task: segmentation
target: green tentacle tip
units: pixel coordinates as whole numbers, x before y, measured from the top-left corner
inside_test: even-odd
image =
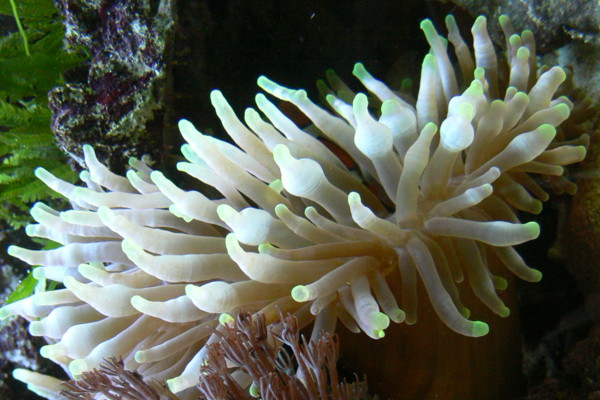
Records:
[[[325,97],[325,98],[329,105],[333,106],[334,102],[335,102],[336,98],[333,94],[327,94]]]
[[[500,317],[505,318],[509,316],[510,314],[510,309],[508,307],[504,307],[502,311],[499,313],[498,314]]]
[[[435,68],[437,64],[436,61],[435,56],[432,54],[428,54],[424,57],[422,65],[424,69],[425,68]]]
[[[480,16],[476,18],[475,23],[474,21],[473,29],[478,28],[482,28],[482,25],[485,26],[484,24],[488,23],[487,22],[487,18],[485,16],[481,15]]]
[[[543,278],[543,274],[541,271],[534,269],[532,269],[531,273],[530,282],[539,282]]]
[[[9,255],[16,258],[19,253],[20,248],[19,247],[14,245],[10,245],[7,249],[8,256]]]
[[[534,199],[531,204],[531,212],[536,215],[540,213],[543,209],[543,204],[540,200]]]
[[[394,322],[397,323],[403,323],[406,317],[405,312],[399,308],[396,308],[390,312],[389,318]]]
[[[553,107],[559,114],[561,117],[567,119],[570,114],[571,111],[568,105],[564,103],[562,103]]]
[[[522,43],[521,37],[519,35],[515,34],[514,34],[509,37],[509,44],[514,47],[515,46],[520,46]],[[527,48],[525,47],[519,47],[519,49],[517,52],[517,56],[519,56],[519,54],[518,52],[523,49],[527,50]]]
[[[493,278],[492,278],[495,289],[500,290],[504,290],[508,287],[508,283],[506,279],[503,278],[498,276],[493,276]]]
[[[426,36],[432,34],[436,33],[435,27],[430,19],[424,19],[420,24],[420,29],[423,30]]]
[[[538,223],[531,221],[523,225],[529,235],[534,239],[538,237],[540,233],[540,227]]]
[[[253,381],[249,388],[249,395],[255,398],[259,398],[260,396],[260,389],[258,385],[254,382]]]
[[[541,135],[549,140],[552,140],[556,134],[556,130],[555,127],[549,124],[543,124],[538,127],[538,130]]]
[[[408,92],[410,93],[412,89],[412,80],[409,78],[405,78],[401,81],[400,90],[402,92]]]
[[[461,307],[459,311],[462,316],[467,319],[469,319],[471,314],[470,315],[470,310],[466,307]]]
[[[234,318],[229,314],[225,313],[222,313],[219,317],[218,319],[220,324],[223,325],[225,325],[229,323],[234,322]]]
[[[145,355],[144,351],[137,351],[134,356],[135,361],[141,364],[144,363],[146,358]]]
[[[489,327],[487,323],[480,321],[474,321],[472,325],[471,334],[471,336],[475,337],[479,337],[487,335],[489,332]]]
[[[368,73],[365,68],[363,64],[359,62],[355,63],[352,73],[355,76],[360,79],[368,75]]]
[[[304,302],[308,300],[310,296],[310,293],[307,287],[303,285],[298,285],[292,289],[291,294],[292,298],[297,302]]]
[[[382,330],[388,328],[390,323],[390,319],[386,314],[379,312],[372,316],[372,325],[378,329]]]
[[[276,249],[272,244],[268,243],[262,243],[258,245],[258,253],[261,254],[265,254],[269,255],[273,254]]]

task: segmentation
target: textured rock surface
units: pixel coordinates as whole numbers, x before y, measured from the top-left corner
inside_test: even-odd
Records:
[[[162,145],[162,121],[164,110],[164,93],[166,82],[166,61],[170,36],[174,22],[174,3],[169,0],[160,3],[157,11],[151,12],[149,0],[121,1],[110,1],[60,0],[55,3],[65,18],[67,44],[72,47],[85,46],[91,55],[89,70],[84,82],[72,82],[52,90],[49,94],[50,107],[53,112],[52,128],[60,146],[77,161],[81,163],[81,146],[88,142],[96,145],[101,159],[117,170],[122,170],[129,157],[147,154],[156,160]]]

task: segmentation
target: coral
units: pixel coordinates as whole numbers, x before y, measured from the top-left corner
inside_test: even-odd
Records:
[[[140,375],[126,370],[122,361],[112,357],[106,360],[96,369],[83,373],[79,379],[66,382],[64,384],[65,389],[60,392],[61,398],[68,400],[93,400],[98,394],[110,400],[162,400],[177,399],[177,397],[161,384],[154,382],[147,383],[143,381]]]
[[[248,313],[240,313],[237,317],[227,322],[218,342],[209,345],[206,364],[201,367],[200,382],[198,386],[203,398],[208,400],[218,398],[245,399],[250,400],[258,395],[263,400],[303,399],[312,400],[325,398],[340,400],[367,399],[367,388],[366,381],[358,381],[351,384],[344,381],[338,382],[336,363],[339,355],[339,343],[336,336],[322,331],[316,340],[308,342],[300,335],[296,319],[290,315],[281,318],[281,323],[275,324],[268,331],[263,314],[258,313],[255,317]],[[254,385],[249,394],[230,374],[231,363],[252,378]]]
[[[421,25],[432,51],[423,60],[421,84],[415,106],[409,103],[357,64],[353,72],[370,94],[354,93],[333,74],[328,74],[333,91],[326,98],[337,117],[314,104],[303,90],[290,90],[262,76],[257,82],[264,91],[299,108],[313,123],[305,132],[297,127],[262,93],[255,100],[268,122],[254,109],[247,109],[242,123],[219,91],[212,91],[211,102],[235,146],[201,133],[183,119],[178,126],[187,143],[181,149],[187,161],[179,163],[177,168],[218,192],[213,198],[193,189],[183,189],[139,160],[131,159],[127,178],[114,174],[98,161],[91,146],[82,147],[87,170],[80,175],[85,187],[72,185],[39,168],[35,174],[50,188],[71,200],[74,209],[60,212],[38,202],[31,211],[38,224],[28,227],[27,234],[49,238],[64,245],[58,249],[35,251],[13,246],[9,253],[37,267],[34,276],[64,283],[64,289],[39,293],[1,308],[0,316],[19,314],[31,320],[30,333],[49,338],[40,353],[64,367],[75,378],[96,367],[107,357],[122,357],[126,369],[137,372],[145,379],[167,380],[170,389],[181,399],[197,397],[196,383],[211,344],[222,340],[224,327],[218,324],[219,315],[240,310],[263,313],[266,325],[276,321],[280,312],[293,314],[302,328],[314,320],[313,341],[321,331],[332,332],[338,319],[350,330],[381,339],[390,322],[416,324],[418,288],[423,286],[433,309],[446,327],[464,336],[483,336],[490,330],[485,322],[472,319],[460,293],[471,291],[492,312],[505,318],[510,312],[496,292],[508,286],[499,265],[526,281],[539,281],[542,273],[527,266],[513,246],[538,237],[540,227],[534,222],[520,223],[516,211],[538,213],[550,190],[573,193],[576,187],[563,176],[563,166],[583,159],[587,135],[565,142],[560,125],[580,110],[557,91],[568,75],[561,67],[543,68],[538,76],[532,32],[514,33],[507,18],[500,19],[508,43],[507,62],[499,62],[486,29],[486,19],[480,16],[473,27],[474,54],[464,42],[453,18],[448,16],[449,42],[453,45],[461,73],[455,74],[444,40],[427,19]],[[50,398],[56,394],[57,380],[19,370],[18,377]],[[356,168],[349,169],[318,139],[321,135],[348,154]],[[236,371],[239,380],[250,380],[242,372]]]

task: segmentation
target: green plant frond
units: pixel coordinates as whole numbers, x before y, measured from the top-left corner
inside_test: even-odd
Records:
[[[7,149],[13,150],[13,153],[18,154],[22,157],[30,151],[28,150],[24,151],[18,151],[19,147],[26,148],[39,147],[44,152],[37,154],[50,155],[47,148],[52,148],[56,149],[54,146],[54,138],[50,133],[48,128],[45,132],[36,131],[38,132],[19,133],[11,132],[0,135],[0,150],[2,144]]]
[[[30,272],[27,277],[23,279],[15,289],[6,299],[5,303],[8,304],[22,299],[30,296],[34,291],[37,281]]]
[[[21,104],[12,104],[5,101],[0,101],[0,126],[7,128],[20,128],[21,132],[27,131],[31,129],[31,125],[43,124],[48,127],[51,114],[49,109],[40,105],[29,103],[27,107],[25,107]]]
[[[47,19],[58,13],[51,0],[15,0],[17,11],[21,20],[25,22],[32,19]],[[9,1],[5,0],[5,1],[0,2],[0,14],[9,15],[14,15]]]
[[[60,196],[48,190],[47,186],[36,178],[31,174],[25,179],[21,179],[4,186],[0,188],[0,202],[6,201],[12,204],[17,204],[30,203],[48,198],[56,198]],[[49,169],[51,173],[55,175],[71,182],[75,182],[78,176],[70,169],[68,165],[62,164]]]
[[[0,0],[0,14],[11,15],[17,19],[20,31],[10,33],[0,38],[0,218],[16,229],[31,221],[28,211],[33,202],[59,197],[34,176],[35,167],[42,166],[56,176],[71,182],[77,181],[77,174],[70,169],[66,161],[66,157],[57,147],[50,127],[51,113],[47,106],[48,102],[47,92],[52,88],[65,82],[63,76],[65,71],[80,64],[87,56],[84,51],[65,52],[64,47],[64,26],[52,0]],[[11,4],[15,5],[15,14]]]

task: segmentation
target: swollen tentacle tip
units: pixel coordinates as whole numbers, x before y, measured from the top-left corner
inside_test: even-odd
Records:
[[[189,121],[185,119],[182,119],[178,121],[178,126],[179,130],[183,133],[185,131],[187,132],[196,130],[192,123]]]
[[[368,111],[367,109],[368,105],[368,101],[367,96],[363,93],[358,93],[355,97],[353,101],[353,111],[357,119],[357,123],[368,116]]]
[[[13,378],[19,381],[26,381],[26,379],[30,371],[26,369],[21,368],[17,368],[13,370],[12,374]]]
[[[135,244],[129,239],[123,239],[122,244],[121,242],[121,247],[123,251],[130,260],[135,261],[133,262],[139,261],[139,259],[143,254],[143,249]]]
[[[221,91],[216,89],[210,92],[210,96],[211,102],[215,108],[221,107],[227,103]]]
[[[76,377],[77,376],[81,375],[81,374],[89,369],[89,367],[87,363],[84,359],[77,359],[70,362],[68,367],[71,374],[72,375]]]
[[[362,63],[361,62],[357,62],[354,66],[352,73],[352,74],[360,80],[364,78],[369,76],[369,74]]]
[[[295,90],[289,89],[280,85],[266,77],[267,76],[261,75],[257,80],[257,85],[267,92],[277,97],[287,100],[291,100],[295,95],[297,91]]]
[[[144,351],[142,350],[140,350],[136,352],[134,356],[135,361],[139,363],[139,364],[143,364],[146,360],[146,356]]]
[[[389,327],[390,322],[390,318],[385,314],[381,312],[376,312],[372,317],[372,322],[371,320],[372,326],[373,326],[377,329],[382,331],[388,327]]]
[[[109,208],[105,206],[102,206],[98,208],[97,213],[102,223],[107,226],[110,225],[115,222],[116,216],[116,214]]]
[[[459,310],[460,313],[464,318],[469,319],[471,314],[469,309],[468,308],[463,306],[464,307],[460,307]]]
[[[485,16],[481,15],[478,17],[477,17],[475,21],[473,26],[473,30],[478,29],[484,30],[486,29],[487,19]]]
[[[566,104],[564,103],[560,103],[553,107],[553,110],[557,112],[561,119],[566,119],[570,116],[571,111],[570,107]]]
[[[399,308],[397,308],[391,311],[390,311],[388,316],[390,320],[396,323],[401,323],[405,321],[406,317],[406,315],[404,311]]]
[[[359,193],[354,191],[348,194],[348,203],[349,205],[353,205],[360,204],[361,202],[361,197]]]
[[[281,194],[284,189],[281,179],[276,179],[269,183],[268,187],[275,192]]]
[[[162,172],[158,171],[152,171],[150,175],[152,182],[158,185],[163,182],[166,181],[166,178]]]
[[[302,285],[298,285],[292,289],[291,294],[292,298],[297,302],[304,302],[308,301],[310,297],[310,293],[308,288],[306,286]]]
[[[275,247],[269,243],[262,243],[260,244],[259,244],[257,249],[259,254],[266,254],[268,255],[273,254],[273,249],[274,251]]]
[[[277,204],[274,208],[275,213],[278,218],[282,218],[281,217],[285,212],[289,210],[287,206],[285,204],[279,203],[281,204]]]
[[[283,144],[278,144],[272,149],[273,158],[276,163],[281,164],[295,160],[291,155],[291,154],[287,146]]]
[[[435,57],[433,54],[427,54],[424,58],[422,64],[422,68],[427,69],[435,69],[437,64]]]
[[[229,324],[235,322],[235,320],[230,314],[226,313],[222,313],[221,315],[220,313],[218,320],[220,325],[224,325],[224,326]]]
[[[189,216],[179,209],[176,205],[173,204],[169,206],[169,212],[175,216],[182,219],[183,220],[187,223],[189,223],[194,220],[193,219],[193,218]]]
[[[260,387],[254,382],[253,381],[248,390],[248,391],[250,395],[251,396],[258,399],[260,396]]]
[[[184,390],[187,382],[184,378],[180,376],[181,377],[177,377],[170,379],[166,380],[166,383],[169,390],[173,393],[177,393],[182,390]]]
[[[509,316],[510,314],[510,309],[508,307],[504,307],[498,314],[500,317],[505,318]]]
[[[273,87],[277,86],[275,82],[271,81],[270,79],[263,75],[262,75],[258,77],[257,82],[258,86],[268,91],[267,87]]]
[[[545,140],[550,141],[555,137],[556,133],[556,128],[553,126],[549,124],[542,124],[544,125],[540,125],[537,129],[538,131],[542,136]]]
[[[235,234],[234,233],[230,233],[226,236],[225,241],[227,251],[230,255],[233,254],[237,254],[243,251],[239,243]]]
[[[335,95],[331,94],[327,94],[325,97],[325,99],[329,105],[333,107],[337,99],[337,98]]]
[[[530,276],[528,280],[528,281],[533,282],[538,282],[542,280],[543,274],[542,272],[538,270],[532,269]]]
[[[232,220],[238,214],[236,210],[234,208],[227,204],[222,204],[217,207],[216,212],[217,210],[217,214],[221,220],[231,226]]]
[[[141,312],[143,312],[141,310],[146,304],[147,306],[148,301],[141,296],[139,295],[133,295],[130,300],[130,304],[137,310]]]
[[[487,335],[489,332],[489,327],[487,323],[480,321],[474,321],[472,325],[471,334],[472,337],[479,337]]]
[[[525,47],[519,47],[516,54],[517,58],[524,59],[528,59],[530,54],[530,50]]]
[[[509,37],[509,44],[514,47],[516,47],[521,46],[522,42],[520,35],[516,34],[514,34]],[[519,57],[519,51],[522,49],[528,49],[525,47],[519,47],[518,51],[517,52],[517,57]]]
[[[82,147],[83,151],[85,156],[94,156],[94,150],[92,146],[88,144],[84,144]]]
[[[374,329],[371,333],[375,339],[381,339],[385,337],[385,331],[380,329]]]
[[[58,344],[53,344],[51,345],[46,345],[41,347],[40,350],[40,355],[45,358],[47,359],[51,359],[57,357],[61,352]],[[35,336],[38,336],[31,332],[31,325],[30,328],[30,333]]]
[[[54,178],[54,176],[44,168],[42,167],[36,167],[34,171],[34,175],[39,179],[45,182],[50,180]]]
[[[296,90],[292,91],[291,100],[292,98],[293,102],[297,102],[299,103],[308,100],[308,95],[306,91],[302,89],[298,90]]]
[[[7,249],[8,256],[9,255],[13,257],[18,258],[19,258],[19,254],[22,254],[22,251],[26,249],[24,249],[18,246],[14,245],[10,245]]]
[[[497,276],[493,276],[492,278],[495,289],[499,290],[503,290],[507,289],[508,285],[508,281],[505,279],[501,277]]]
[[[424,32],[426,36],[437,33],[433,24],[431,20],[427,18],[423,20],[422,20],[420,24],[420,29]]]
[[[524,224],[523,227],[531,239],[530,240],[536,239],[539,236],[540,232],[540,228],[539,224],[533,221]]]
[[[44,327],[42,322],[38,321],[31,321],[28,329],[30,334],[33,336],[43,336],[44,334]],[[43,357],[47,358],[49,357],[44,356],[40,348],[40,353]]]
[[[586,146],[580,145],[582,146],[576,146],[577,155],[576,162],[578,162],[582,161],[585,157],[587,153],[587,149]]]

